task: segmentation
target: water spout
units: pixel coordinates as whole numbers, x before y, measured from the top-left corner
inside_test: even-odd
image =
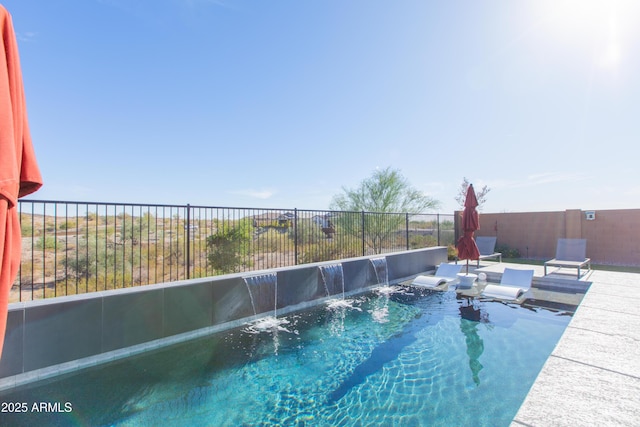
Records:
[[[250,323],[246,331],[250,333],[254,333],[269,332],[273,333],[274,345],[275,353],[277,354],[279,345],[278,332],[281,331],[290,332],[284,327],[290,322],[285,318],[277,319],[277,274],[273,273],[260,275],[250,276],[243,278],[247,287],[255,316],[264,313],[268,313],[273,307],[273,316],[268,316],[260,318]]]
[[[253,310],[255,315],[269,311],[273,308],[274,317],[276,317],[277,305],[277,273],[271,273],[269,274],[265,274],[245,277],[243,278],[248,290]]]
[[[377,282],[375,283],[387,286],[389,282],[388,277],[388,273],[386,257],[380,257],[378,258],[370,258],[370,262],[373,268],[376,278]]]
[[[345,290],[344,287],[344,276],[342,264],[338,263],[339,264],[323,265],[319,267],[321,278],[328,296],[334,295],[340,293],[342,294],[342,298],[344,299]]]

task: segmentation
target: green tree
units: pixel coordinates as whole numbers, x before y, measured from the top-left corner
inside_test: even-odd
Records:
[[[239,221],[233,226],[219,229],[215,234],[207,237],[206,241],[208,252],[208,262],[214,269],[224,273],[229,273],[238,271],[248,253],[252,237],[253,228],[251,220],[247,218]]]
[[[362,181],[358,187],[353,189],[343,188],[344,193],[334,196],[331,206],[340,210],[353,211],[411,213],[415,214],[438,208],[440,203],[412,187],[408,181],[399,170],[388,168],[374,171],[372,176]]]
[[[335,195],[331,203],[331,208],[342,211],[351,211],[339,215],[335,218],[337,227],[341,232],[357,236],[375,253],[381,253],[384,248],[406,224],[406,214],[417,214],[439,207],[439,202],[412,187],[408,181],[398,170],[389,168],[374,171],[372,176],[362,181],[358,187],[351,189],[343,188],[343,193]],[[352,212],[360,212],[357,217]]]

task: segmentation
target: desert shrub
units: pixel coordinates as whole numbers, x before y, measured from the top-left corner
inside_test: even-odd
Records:
[[[517,248],[511,248],[507,245],[505,244],[501,244],[496,246],[496,252],[502,253],[503,258],[519,258],[522,256]]]
[[[458,256],[458,252],[456,247],[452,244],[449,244],[447,247],[447,251],[448,259],[449,261],[456,260]]]
[[[443,230],[453,230],[454,228],[454,222],[449,220],[442,220],[440,224],[440,229]]]
[[[340,250],[338,246],[334,242],[329,244],[310,244],[306,245],[300,257],[300,262],[304,264],[305,263],[310,263],[317,262],[334,260],[340,258]]]
[[[208,262],[211,267],[223,273],[238,272],[248,254],[253,231],[253,227],[251,221],[247,219],[239,221],[234,225],[228,228],[220,229],[214,234],[207,237],[206,241],[208,252]]]
[[[263,252],[277,252],[286,250],[289,246],[293,247],[293,242],[288,233],[283,233],[275,229],[268,229],[256,237],[253,242],[254,251]]]
[[[437,244],[437,237],[430,235],[411,235],[409,241],[409,245],[410,249],[417,249],[436,246]]]
[[[36,245],[35,243],[36,248],[40,250],[51,249],[55,249],[56,247],[57,242],[55,236],[51,235],[52,236],[47,236],[39,237],[36,241]]]
[[[454,230],[450,230],[442,229],[441,227],[440,234],[440,242],[442,246],[446,245],[451,244],[455,245],[455,234]]]
[[[316,244],[321,242],[327,237],[322,231],[321,225],[320,226],[309,219],[299,219],[297,229],[291,228],[288,231],[289,238],[293,241],[297,239],[297,244],[299,245]]]
[[[77,224],[76,223],[75,221],[65,221],[61,223],[58,228],[61,230],[66,230],[75,228]]]
[[[31,237],[33,233],[33,226],[31,222],[29,221],[21,221],[21,233],[22,237]]]
[[[354,257],[362,255],[362,246],[354,241],[335,239],[326,239],[323,242],[306,245],[300,249],[299,263],[308,263],[334,260]]]

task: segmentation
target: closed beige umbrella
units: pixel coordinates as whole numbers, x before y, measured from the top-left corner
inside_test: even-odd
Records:
[[[33,192],[41,187],[42,179],[36,160],[29,132],[22,78],[16,39],[10,14],[0,4],[0,27],[2,39],[0,57],[0,358],[2,353],[7,320],[9,295],[11,287],[19,269],[21,252],[21,233],[17,209],[17,199]]]

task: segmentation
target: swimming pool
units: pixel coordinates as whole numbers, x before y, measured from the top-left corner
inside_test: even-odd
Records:
[[[539,372],[570,320],[568,313],[462,297],[452,290],[445,292],[421,292],[400,287],[382,287],[377,291],[345,301],[341,300],[306,311],[236,329],[76,373],[0,395],[0,402],[25,403],[28,410],[22,413],[2,413],[2,420],[9,425],[89,425],[144,426],[151,425],[226,426],[259,425],[326,426],[379,425],[452,426],[509,425]],[[33,407],[44,402],[50,411],[36,412]]]

